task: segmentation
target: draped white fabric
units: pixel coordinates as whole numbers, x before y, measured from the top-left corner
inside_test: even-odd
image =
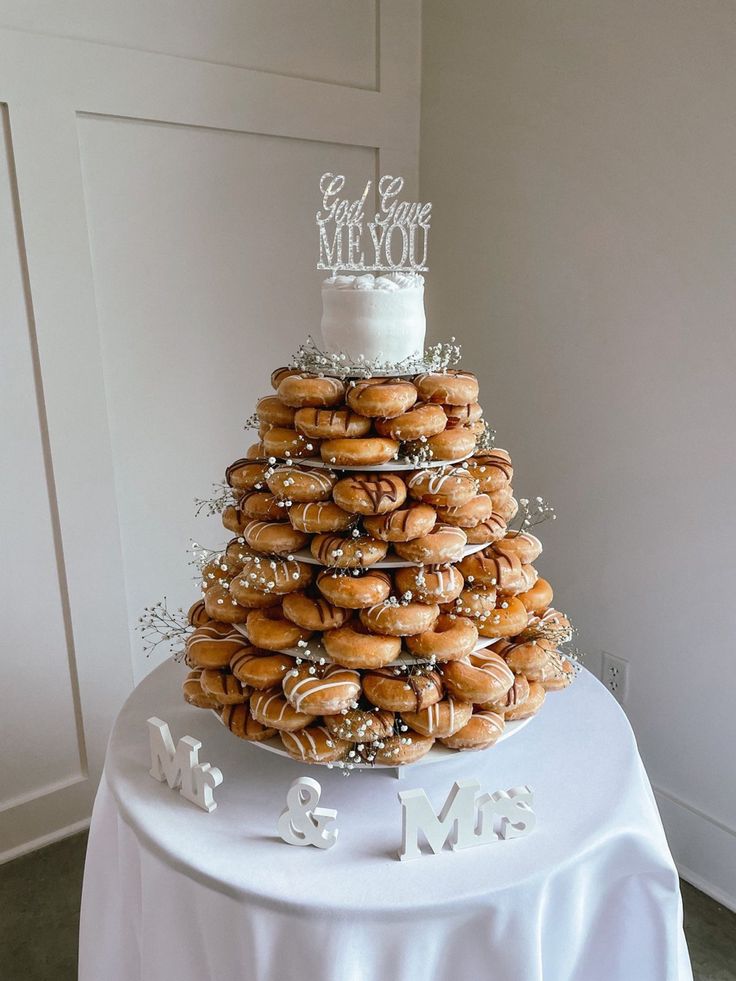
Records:
[[[549,695],[541,714],[517,736],[484,753],[464,753],[434,766],[415,767],[399,782],[392,771],[354,773],[347,779],[335,771],[303,766],[245,744],[226,732],[213,715],[183,704],[179,691],[184,669],[171,663],[161,666],[136,689],[120,715],[110,740],[105,773],[95,806],[85,873],[80,938],[80,981],[291,981],[459,981],[475,978],[522,981],[691,981],[677,876],[632,733],[621,710],[600,684],[585,670],[568,691]],[[447,851],[402,864],[395,859],[402,831],[397,791],[423,786],[438,811],[455,779],[477,776],[484,791],[528,784],[534,789],[537,826],[529,836],[454,853]],[[225,782],[214,792],[219,807],[209,815],[150,777],[146,719],[155,714],[169,723],[175,741],[186,733],[203,740],[200,760],[221,767]],[[323,786],[321,806],[338,808],[339,840],[330,851],[285,845],[275,834],[290,782],[302,773],[318,778]]]

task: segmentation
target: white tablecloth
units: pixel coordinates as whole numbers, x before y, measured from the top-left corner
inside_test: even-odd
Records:
[[[335,771],[298,765],[235,739],[211,714],[190,708],[179,697],[183,668],[168,662],[145,679],[123,708],[110,739],[105,774],[95,805],[85,872],[80,941],[80,981],[420,981],[536,981],[688,981],[692,978],[683,933],[678,879],[634,739],[623,712],[600,684],[585,671],[568,691],[550,695],[540,715],[518,735],[487,752],[459,754],[447,762],[411,769],[401,782],[392,771],[355,773],[347,778]],[[537,828],[528,836],[455,853],[448,851],[404,863],[396,860],[401,824],[397,791],[423,785],[438,810],[455,779],[476,776],[489,792],[529,783],[534,791]],[[150,777],[146,719],[155,714],[169,723],[175,741],[186,733],[203,740],[200,759],[221,767],[226,780],[215,792],[219,807],[209,815]],[[301,773],[318,777],[323,787],[321,806],[338,808],[341,835],[329,851],[285,845],[275,833],[289,783]]]

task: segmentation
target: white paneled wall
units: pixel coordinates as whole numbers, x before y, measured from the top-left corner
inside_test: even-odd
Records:
[[[344,168],[356,182],[379,171],[401,173],[416,184],[419,116],[419,0],[258,0],[176,4],[129,2],[6,2],[0,5],[0,280],[3,445],[12,465],[3,469],[1,524],[10,627],[3,636],[3,663],[13,665],[2,701],[0,737],[7,751],[0,766],[0,855],[6,858],[81,826],[88,819],[111,721],[131,686],[165,655],[147,659],[131,626],[144,606],[166,594],[172,605],[186,605],[195,593],[187,553],[189,536],[213,545],[224,537],[216,521],[194,518],[193,504],[249,442],[242,426],[271,370],[319,325],[319,287],[314,220],[319,174]]]

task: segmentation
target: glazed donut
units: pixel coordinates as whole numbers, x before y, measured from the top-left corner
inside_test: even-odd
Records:
[[[242,563],[236,556],[220,553],[203,565],[201,570],[202,586],[204,590],[217,583],[228,583],[242,568]]]
[[[509,454],[506,450],[498,448],[476,453],[469,462],[469,468],[470,472],[477,482],[481,491],[489,493],[498,491],[508,486],[513,477],[513,468]]]
[[[433,508],[428,505],[419,503],[408,505],[384,515],[370,516],[365,517],[363,524],[366,531],[374,537],[386,542],[403,542],[422,537],[430,533],[436,522],[437,516]]]
[[[492,517],[493,509],[491,499],[488,494],[478,494],[470,499],[467,503],[459,507],[437,507],[438,518],[445,523],[468,529],[476,526]]]
[[[288,519],[288,515],[286,509],[276,496],[267,491],[261,491],[253,490],[244,494],[238,501],[238,509],[247,520],[284,521]]]
[[[233,734],[242,739],[257,742],[272,738],[277,733],[274,729],[265,727],[253,717],[249,704],[225,705],[221,710],[220,717],[222,722]]]
[[[553,599],[553,591],[551,586],[548,581],[542,578],[538,578],[536,583],[530,589],[525,592],[518,594],[518,598],[522,601],[528,612],[537,614],[542,612],[549,607]]]
[[[485,620],[495,612],[497,598],[496,589],[492,586],[483,586],[475,584],[470,586],[466,584],[465,587],[452,605],[452,612],[474,619]]]
[[[294,667],[296,663],[294,659],[282,653],[271,654],[265,653],[254,647],[247,647],[233,655],[230,661],[230,669],[235,677],[250,687],[259,690],[269,689],[281,684],[284,678]]]
[[[187,703],[197,708],[210,709],[219,709],[220,705],[215,698],[207,694],[202,688],[200,678],[201,680],[202,669],[194,669],[189,672],[183,683],[182,688],[183,697]]]
[[[427,402],[463,406],[478,401],[479,387],[477,379],[472,373],[456,370],[448,370],[442,373],[428,373],[417,376],[414,381],[420,399]]]
[[[406,560],[420,564],[429,564],[433,565],[458,561],[462,558],[467,541],[467,537],[463,529],[449,525],[437,523],[429,534],[407,542],[398,542],[394,544],[394,549],[397,555]]]
[[[285,750],[292,758],[301,762],[312,763],[331,763],[341,760],[349,750],[350,744],[333,736],[325,726],[309,726],[298,731],[292,732],[281,731],[280,737]]]
[[[281,367],[274,370],[271,375],[271,382],[273,390],[277,390],[281,382],[286,378],[300,373],[298,369],[289,367]]]
[[[336,378],[322,377],[299,373],[288,375],[281,380],[277,389],[278,398],[288,406],[299,408],[305,407],[328,408],[339,405],[344,401],[345,389],[343,382]]]
[[[323,720],[325,725],[333,736],[351,743],[369,743],[390,738],[393,734],[395,718],[394,713],[373,707],[372,709],[349,709],[338,714],[330,715],[325,715]]]
[[[494,510],[502,520],[508,523],[516,516],[519,507],[518,502],[511,492],[502,500],[498,500],[494,505]]]
[[[501,656],[493,652],[480,651],[474,654],[467,660],[452,661],[443,666],[442,672],[444,685],[448,692],[457,698],[479,704],[502,699],[514,683],[514,674]],[[476,657],[480,653],[484,657]]]
[[[534,562],[542,552],[542,544],[537,537],[527,532],[512,532],[502,539],[493,544],[493,550],[504,555],[516,555],[522,564],[528,565]]]
[[[322,633],[322,641],[325,651],[336,664],[349,668],[375,669],[389,664],[397,658],[401,650],[401,642],[400,637],[372,634],[357,620],[350,620],[342,626]]]
[[[382,741],[383,745],[377,747],[374,761],[377,765],[386,766],[392,766],[407,765],[417,761],[428,753],[435,741],[434,737],[424,736],[414,732],[402,736],[396,735]]]
[[[526,625],[528,614],[522,602],[515,597],[508,597],[490,616],[479,622],[479,634],[484,637],[498,638],[514,636],[520,633]]]
[[[432,670],[413,671],[408,673],[395,669],[385,668],[364,674],[363,679],[363,693],[367,700],[378,707],[393,712],[420,711],[437,702],[442,698],[444,690],[439,672]]]
[[[447,428],[442,432],[427,439],[425,445],[430,452],[433,459],[438,460],[460,460],[468,456],[475,448],[477,440],[476,434],[469,428],[461,426],[454,428]]]
[[[522,705],[528,699],[530,688],[529,683],[524,675],[515,675],[513,684],[501,698],[494,702],[486,703],[483,707],[504,715],[505,719],[509,717],[505,713]]]
[[[397,637],[403,637],[420,634],[431,628],[441,613],[438,605],[415,602],[399,603],[395,596],[390,599],[360,611],[359,616],[361,623],[372,633]]]
[[[502,538],[507,533],[507,523],[500,515],[494,512],[490,517],[482,521],[474,527],[465,529],[468,539],[468,544],[490,544]]]
[[[504,657],[510,669],[517,674],[524,674],[528,680],[539,680],[538,675],[549,660],[552,653],[557,654],[556,645],[553,641],[540,638],[527,641],[512,643],[504,651]]]
[[[194,667],[219,669],[227,667],[232,656],[246,647],[246,640],[231,624],[214,621],[210,622],[195,629],[186,640],[185,648],[187,663]]]
[[[505,725],[503,715],[486,710],[474,711],[466,725],[451,736],[440,741],[449,748],[462,751],[487,749],[496,743],[503,733]]]
[[[298,730],[310,725],[315,721],[316,716],[305,712],[297,711],[287,700],[280,689],[271,689],[262,691],[254,692],[250,700],[250,707],[253,717],[263,725],[273,729],[288,731]]]
[[[230,592],[228,583],[216,583],[208,588],[204,596],[205,610],[211,619],[224,623],[244,623],[248,616],[249,610],[241,605]]]
[[[210,620],[205,610],[204,601],[200,599],[192,604],[187,613],[187,619],[190,625],[195,628],[203,626],[208,623],[215,622]]]
[[[558,652],[558,657],[551,657],[540,673],[540,677],[533,679],[539,682],[546,691],[554,691],[561,690],[569,686],[574,679],[575,673],[574,667],[570,661],[560,657]]]
[[[288,517],[293,527],[299,531],[311,534],[334,532],[348,529],[354,517],[335,503],[329,501],[319,502],[296,503],[289,508]]]
[[[268,468],[267,464],[255,462],[242,458],[233,463],[226,469],[225,476],[226,482],[236,493],[240,493],[255,489],[262,489],[265,485],[265,473]]]
[[[468,582],[483,586],[496,586],[499,592],[508,593],[515,593],[529,589],[532,584],[529,574],[516,556],[499,555],[489,548],[464,557],[459,564],[460,571]]]
[[[318,440],[314,440],[303,436],[294,429],[273,427],[263,434],[263,445],[266,455],[282,458],[297,458],[315,456],[320,444]]]
[[[452,427],[463,425],[471,425],[481,420],[484,411],[478,402],[473,402],[465,405],[451,405],[447,404],[441,406],[447,418],[447,426]]]
[[[260,461],[265,459],[267,455],[262,441],[250,445],[246,451],[246,459],[251,460]]]
[[[239,506],[235,505],[228,505],[223,509],[221,517],[223,526],[236,535],[242,535],[245,527],[249,520],[242,512]]]
[[[459,507],[469,502],[477,494],[477,485],[469,471],[462,467],[432,468],[415,471],[406,482],[411,496],[433,506],[446,507]]]
[[[294,419],[294,427],[298,432],[307,437],[319,439],[332,438],[354,438],[364,436],[371,430],[371,421],[363,416],[358,415],[346,407],[334,409],[303,408],[296,411]]]
[[[514,721],[528,718],[537,713],[542,706],[546,696],[546,692],[543,685],[534,681],[528,682],[529,688],[529,693],[527,699],[522,703],[509,708],[504,713],[504,717],[506,721]]]
[[[384,464],[396,458],[399,448],[399,442],[381,437],[368,437],[351,439],[331,439],[323,441],[320,447],[320,453],[323,461],[337,466],[356,467]]]
[[[266,474],[266,484],[273,494],[282,499],[292,502],[300,502],[325,501],[330,499],[337,477],[330,471],[319,469],[308,469],[296,466],[279,466]]]
[[[442,613],[430,629],[416,636],[407,638],[406,644],[411,653],[418,657],[444,662],[463,658],[472,652],[478,640],[478,629],[472,621],[465,617]]]
[[[378,379],[374,378],[356,382],[349,386],[346,397],[347,404],[358,414],[370,418],[392,419],[405,413],[413,406],[417,399],[417,390],[411,382],[396,378],[390,379]]]
[[[284,617],[281,606],[264,609],[252,610],[248,616],[246,626],[248,637],[252,644],[256,647],[272,651],[280,651],[296,647],[299,641],[306,641],[311,636],[311,632],[299,627]]]
[[[225,549],[225,555],[229,562],[233,562],[234,575],[241,570],[246,560],[252,557],[253,553],[247,545],[244,538],[240,535],[229,540]]]
[[[362,691],[359,673],[334,665],[329,666],[320,674],[315,672],[315,667],[303,664],[294,668],[284,679],[282,685],[286,699],[298,711],[318,715],[333,715],[345,709],[356,707],[356,700]]]
[[[229,586],[230,595],[239,605],[247,610],[256,609],[263,609],[278,605],[281,596],[272,590],[265,589],[260,585],[254,585],[244,578],[237,576],[231,582]]]
[[[204,669],[201,674],[200,679],[202,690],[220,705],[232,705],[246,702],[250,696],[251,692],[249,688],[245,686],[232,673],[217,669]]]
[[[293,428],[296,410],[282,402],[277,396],[269,395],[259,399],[256,405],[256,415],[260,423],[269,426]]]
[[[407,493],[406,485],[397,475],[389,473],[363,474],[352,474],[338,481],[333,490],[334,501],[347,512],[370,516],[383,514],[394,511],[402,505],[406,499]]]
[[[349,611],[332,605],[322,597],[312,597],[303,592],[296,592],[284,597],[283,604],[283,612],[285,617],[304,629],[312,631],[324,631],[342,626],[350,617]]]
[[[379,570],[373,570],[357,576],[327,571],[319,572],[317,580],[317,587],[330,604],[334,606],[351,610],[364,608],[385,600],[391,592],[391,580],[388,574]]]
[[[357,569],[368,567],[385,558],[388,547],[386,543],[371,538],[367,536],[342,536],[334,534],[320,534],[313,538],[310,547],[312,556],[324,565],[332,568]]]
[[[442,700],[418,712],[403,712],[403,719],[410,728],[422,735],[438,738],[447,738],[463,727],[469,720],[473,710],[472,702],[463,701],[452,696],[448,696]]]
[[[247,543],[253,548],[261,552],[283,556],[288,556],[306,545],[309,540],[308,535],[293,528],[289,522],[278,523],[259,521],[250,521],[244,529],[244,536]]]
[[[463,577],[455,566],[450,565],[445,567],[436,567],[414,566],[397,568],[394,573],[394,580],[397,590],[401,594],[409,595],[421,603],[432,603],[441,604],[453,602],[461,593],[464,585]]]
[[[557,644],[570,640],[572,635],[572,626],[565,614],[553,608],[549,608],[542,614],[530,614],[527,627],[523,632],[521,639],[530,639],[539,638],[554,639]]]
[[[427,404],[418,404],[409,410],[391,419],[377,419],[374,424],[376,430],[380,435],[404,442],[409,442],[434,436],[442,432],[447,424],[447,417],[440,406]]]
[[[245,561],[239,575],[234,578],[234,583],[279,596],[303,589],[311,583],[313,574],[311,566],[293,559],[262,555],[251,555]]]

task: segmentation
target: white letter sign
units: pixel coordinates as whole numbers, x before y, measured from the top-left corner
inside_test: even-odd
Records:
[[[287,808],[281,813],[278,823],[279,834],[286,843],[301,846],[311,845],[324,849],[332,847],[336,842],[339,833],[338,828],[327,830],[326,825],[337,818],[337,810],[316,807],[321,795],[321,787],[318,781],[308,777],[300,777],[293,781],[287,794]]]
[[[179,788],[181,796],[208,812],[213,811],[217,805],[213,797],[213,790],[223,782],[223,776],[220,770],[207,763],[199,763],[198,757],[202,742],[187,735],[179,740],[175,750],[169,727],[166,723],[155,717],[147,719],[151,757],[150,775],[159,782],[166,782],[171,789]]]

